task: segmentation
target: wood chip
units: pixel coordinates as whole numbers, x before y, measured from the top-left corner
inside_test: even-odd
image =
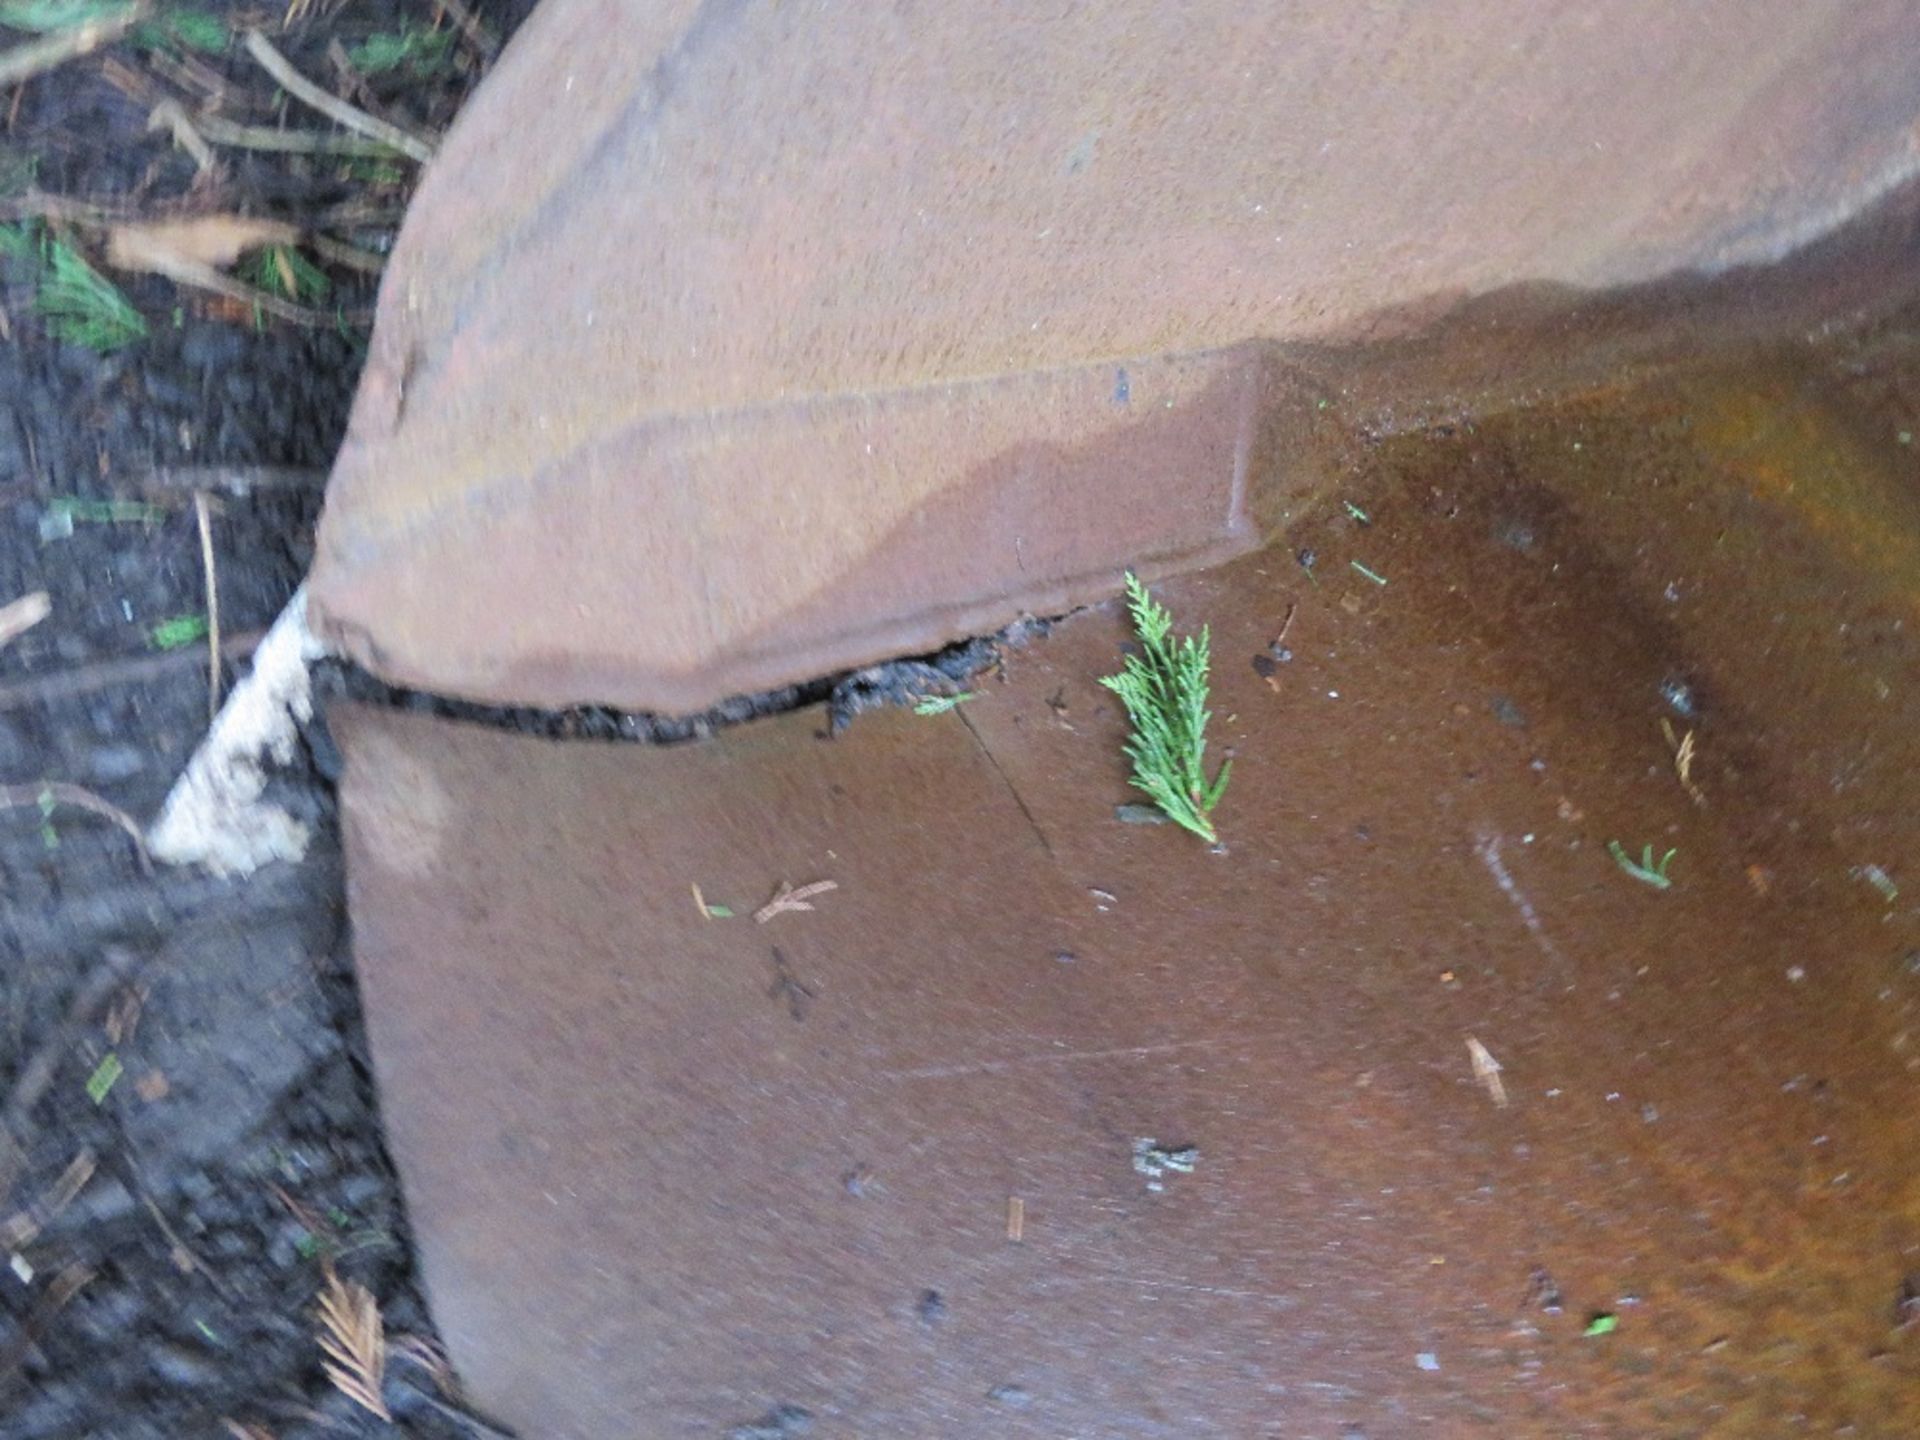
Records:
[[[119,269],[165,275],[182,262],[224,268],[233,265],[243,254],[271,245],[295,244],[301,236],[297,227],[281,221],[223,213],[173,220],[116,224],[109,230],[106,254],[107,263]]]
[[[757,923],[764,924],[782,913],[813,911],[816,907],[808,903],[812,897],[837,890],[839,886],[834,880],[822,880],[796,888],[783,880],[774,896],[754,914]]]
[[[1503,1108],[1508,1105],[1508,1096],[1501,1078],[1502,1067],[1477,1038],[1470,1036],[1465,1041],[1474,1077],[1481,1083],[1496,1106]]]
[[[36,626],[50,614],[51,606],[49,593],[42,590],[33,592],[0,607],[0,648]]]

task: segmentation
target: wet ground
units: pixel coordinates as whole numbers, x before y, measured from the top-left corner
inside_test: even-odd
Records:
[[[808,709],[677,749],[567,746],[374,710],[343,715],[349,872],[375,1058],[439,1317],[456,1363],[492,1412],[555,1437],[608,1435],[644,1406],[662,1434],[1228,1436],[1909,1434],[1920,1422],[1914,1021],[1920,998],[1920,908],[1914,899],[1920,595],[1920,344],[1908,316],[1838,341],[1755,347],[1356,447],[1342,484],[1276,548],[1160,588],[1181,623],[1212,626],[1216,743],[1234,758],[1217,853],[1174,827],[1132,824],[1110,674],[1127,635],[1115,605],[1074,616],[1018,649],[955,710],[863,716],[831,743]],[[812,911],[748,918],[783,883],[822,881]]]
[[[145,874],[125,833],[79,808],[40,809],[41,781],[75,784],[148,819],[207,723],[205,641],[172,642],[208,613],[192,489],[208,487],[229,683],[306,566],[320,493],[360,365],[373,278],[326,261],[328,325],[301,328],[158,279],[105,271],[148,320],[147,339],[107,355],[50,338],[36,312],[37,266],[6,262],[6,343],[0,345],[0,603],[44,588],[50,617],[0,651],[0,780],[23,805],[0,812],[0,1070],[10,1142],[0,1146],[0,1212],[11,1269],[0,1277],[0,1432],[12,1437],[295,1436],[381,1430],[323,1378],[312,1310],[327,1264],[377,1295],[392,1334],[431,1340],[367,1075],[343,939],[337,858],[324,834],[308,863],[236,888],[186,873]],[[239,22],[260,23],[308,75],[342,86],[329,44],[377,65],[380,45],[416,36],[411,54],[367,79],[361,102],[420,129],[441,129],[484,67],[484,49],[432,37],[448,26],[430,0],[297,6],[284,33],[278,7],[199,4],[201,46],[143,33],[8,92],[3,215],[101,261],[105,229],[61,220],[53,196],[136,218],[233,210],[325,225],[332,238],[376,254],[389,242],[411,180],[400,167],[222,149],[212,176],[146,126],[149,107],[166,97],[249,124],[326,129],[286,101],[230,37]],[[389,1398],[402,1432],[445,1437],[478,1432],[432,1407],[454,1401],[420,1352],[393,1360]],[[321,820],[332,802],[312,772],[287,782],[291,802]],[[496,38],[520,17],[523,3],[470,5]]]

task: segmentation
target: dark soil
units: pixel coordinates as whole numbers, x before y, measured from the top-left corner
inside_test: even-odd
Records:
[[[185,872],[146,873],[124,832],[83,810],[0,810],[0,1104],[0,1259],[0,1432],[10,1437],[306,1436],[392,1432],[325,1379],[313,1311],[328,1266],[377,1296],[392,1347],[384,1392],[400,1434],[483,1435],[438,1367],[368,1074],[345,938],[330,796],[312,773],[286,785],[319,836],[308,859],[236,885]],[[208,720],[204,643],[162,649],[155,627],[207,612],[192,489],[208,483],[219,503],[213,526],[229,680],[306,568],[324,473],[342,433],[360,362],[376,278],[325,264],[335,326],[300,329],[154,278],[109,274],[148,320],[148,338],[105,356],[49,337],[35,313],[32,257],[7,263],[0,368],[0,604],[45,589],[51,617],[0,651],[0,786],[77,783],[144,822],[151,817]],[[308,223],[351,206],[365,220],[335,223],[328,233],[363,250],[384,251],[405,201],[410,168],[225,150],[211,177],[145,124],[153,103],[169,97],[243,123],[328,128],[286,100],[237,45],[205,54],[146,32],[12,91],[0,167],[5,215],[100,262],[102,233],[48,218],[50,195],[143,217],[234,211]],[[205,0],[191,9],[233,29],[262,24],[299,69],[341,92],[328,45],[449,29],[432,0],[315,1],[282,33],[284,6]],[[420,131],[442,130],[484,67],[484,46],[427,38],[413,61],[368,78],[357,99]],[[467,0],[491,38],[505,38],[530,0]],[[110,520],[89,501],[152,506]],[[260,481],[216,486],[204,466]],[[0,47],[32,38],[0,30]]]

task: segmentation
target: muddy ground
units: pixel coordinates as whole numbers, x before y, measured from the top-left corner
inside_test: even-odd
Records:
[[[384,1394],[402,1434],[481,1435],[438,1362],[374,1105],[346,952],[329,798],[315,771],[286,789],[320,834],[308,861],[242,888],[184,872],[147,873],[126,833],[84,809],[40,803],[42,781],[74,783],[141,819],[150,817],[208,720],[206,642],[192,638],[207,609],[192,490],[224,466],[244,482],[213,488],[220,619],[230,682],[306,567],[324,473],[341,435],[364,348],[376,277],[320,258],[329,323],[303,328],[161,279],[106,272],[147,321],[147,338],[106,353],[57,339],[37,312],[47,240],[64,241],[99,265],[105,229],[61,220],[76,200],[120,218],[232,212],[330,224],[329,237],[376,256],[389,244],[413,177],[405,163],[218,149],[211,174],[146,124],[163,98],[247,124],[330,131],[285,98],[240,47],[235,31],[260,24],[301,71],[422,133],[442,130],[531,0],[468,0],[482,33],[467,35],[430,0],[201,4],[166,7],[124,40],[9,91],[0,141],[0,211],[27,245],[6,262],[0,373],[0,603],[44,589],[50,617],[0,651],[0,778],[14,807],[0,812],[0,1088],[9,1135],[0,1138],[0,1217],[10,1269],[0,1279],[0,1431],[11,1437],[306,1436],[393,1432],[327,1382],[315,1338],[314,1304],[328,1267],[376,1295],[394,1345]],[[350,80],[329,53],[334,46],[369,68]],[[35,38],[4,28],[0,48]]]

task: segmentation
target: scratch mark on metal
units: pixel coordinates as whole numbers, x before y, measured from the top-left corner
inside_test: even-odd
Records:
[[[1143,1057],[1178,1052],[1190,1049],[1276,1039],[1274,1035],[1233,1035],[1141,1046],[1037,1054],[998,1060],[880,1072],[880,1078],[897,1080],[950,1078],[999,1072],[1034,1065],[1075,1063],[1102,1059]]]
[[[1499,836],[1482,833],[1477,839],[1475,850],[1501,890],[1517,910],[1527,929],[1544,955],[1555,963],[1564,975],[1568,970],[1567,959],[1547,932],[1537,913],[1502,861],[1500,852],[1501,842]]]

